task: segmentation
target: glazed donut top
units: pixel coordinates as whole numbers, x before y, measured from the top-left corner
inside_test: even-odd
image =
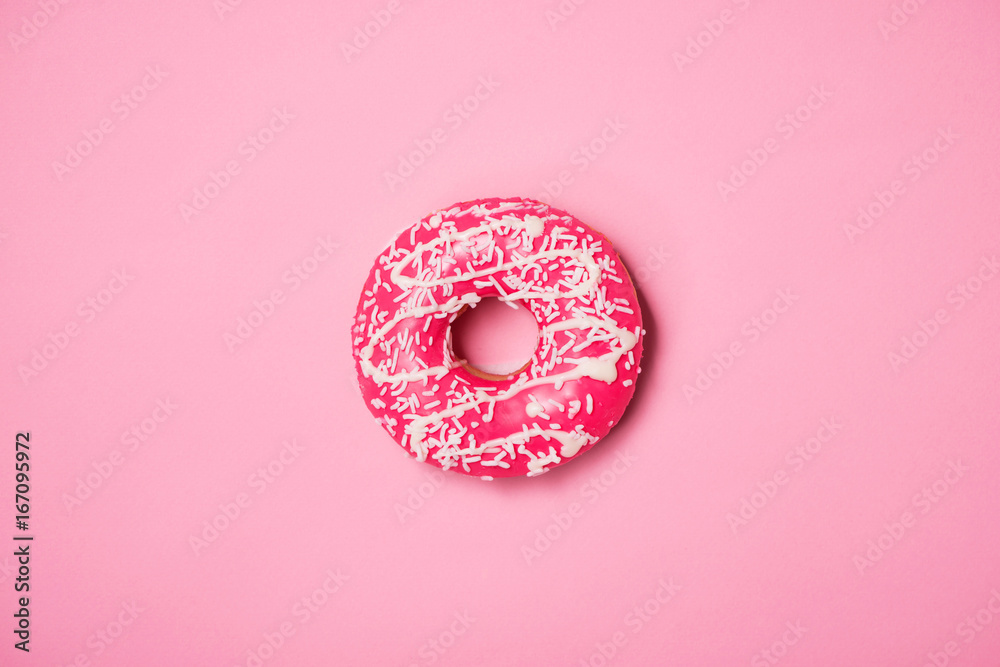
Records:
[[[494,476],[539,475],[591,448],[620,418],[634,391],[644,335],[634,285],[607,239],[568,214],[531,199],[480,199],[433,213],[400,234],[378,258],[362,293],[352,334],[359,381],[365,401],[381,425],[419,460],[490,480]],[[453,356],[450,324],[465,310],[487,296],[528,306],[539,326],[538,346],[528,365],[507,377],[482,373]]]

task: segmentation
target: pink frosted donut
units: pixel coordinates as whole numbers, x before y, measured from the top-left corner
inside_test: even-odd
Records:
[[[605,436],[622,415],[635,390],[644,335],[635,287],[608,239],[568,214],[533,200],[493,198],[462,203],[433,213],[403,232],[379,256],[363,289],[352,330],[354,353],[362,396],[373,415],[393,438],[420,461],[484,478],[541,474],[582,454]],[[451,324],[465,310],[488,296],[522,303],[533,313],[540,331],[532,360],[522,369],[505,377],[487,374],[455,358],[451,344]]]

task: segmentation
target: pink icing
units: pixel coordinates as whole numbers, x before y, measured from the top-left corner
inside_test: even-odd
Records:
[[[618,255],[605,237],[566,213],[534,200],[493,198],[462,203],[433,213],[401,233],[377,259],[363,290],[351,335],[362,395],[371,412],[396,441],[418,459],[440,467],[486,478],[541,474],[586,452],[618,422],[634,392],[642,349],[641,315],[634,286]],[[452,355],[450,325],[461,312],[487,296],[520,302],[534,315],[539,327],[538,345],[527,368],[498,380],[478,377]]]

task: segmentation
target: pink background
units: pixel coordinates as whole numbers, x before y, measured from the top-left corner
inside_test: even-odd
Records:
[[[1000,286],[988,264],[1000,251],[1000,7],[994,2],[722,0],[707,3],[433,2],[287,3],[246,0],[221,16],[211,0],[182,3],[11,2],[0,8],[0,179],[1,541],[12,545],[14,433],[31,431],[31,648],[27,656],[13,649],[13,545],[0,550],[0,663],[7,665],[771,665],[987,665],[1000,664],[1000,399]],[[409,461],[370,417],[355,388],[348,328],[370,264],[395,233],[436,208],[479,196],[543,196],[610,236],[639,283],[649,335],[637,395],[622,423],[591,453],[542,477],[483,483]],[[434,151],[391,187],[385,175],[430,141]],[[372,20],[368,42],[348,59],[342,49]],[[852,231],[860,209],[883,206],[874,224]],[[196,549],[191,542],[213,520],[224,529]],[[76,167],[56,167],[77,144],[87,153]],[[234,340],[241,317],[260,325]],[[214,196],[186,215],[205,185]],[[792,305],[769,311],[782,290]]]

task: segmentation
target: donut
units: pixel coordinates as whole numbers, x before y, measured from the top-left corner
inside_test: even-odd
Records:
[[[644,333],[635,287],[621,260],[605,237],[564,211],[524,198],[467,201],[432,213],[404,231],[378,256],[361,294],[352,329],[352,344],[361,395],[376,420],[411,456],[441,468],[491,480],[495,477],[538,476],[587,452],[619,422],[635,391]],[[508,376],[486,373],[455,357],[451,342],[451,324],[466,310],[488,296],[527,307],[538,324],[537,346],[528,364]]]

